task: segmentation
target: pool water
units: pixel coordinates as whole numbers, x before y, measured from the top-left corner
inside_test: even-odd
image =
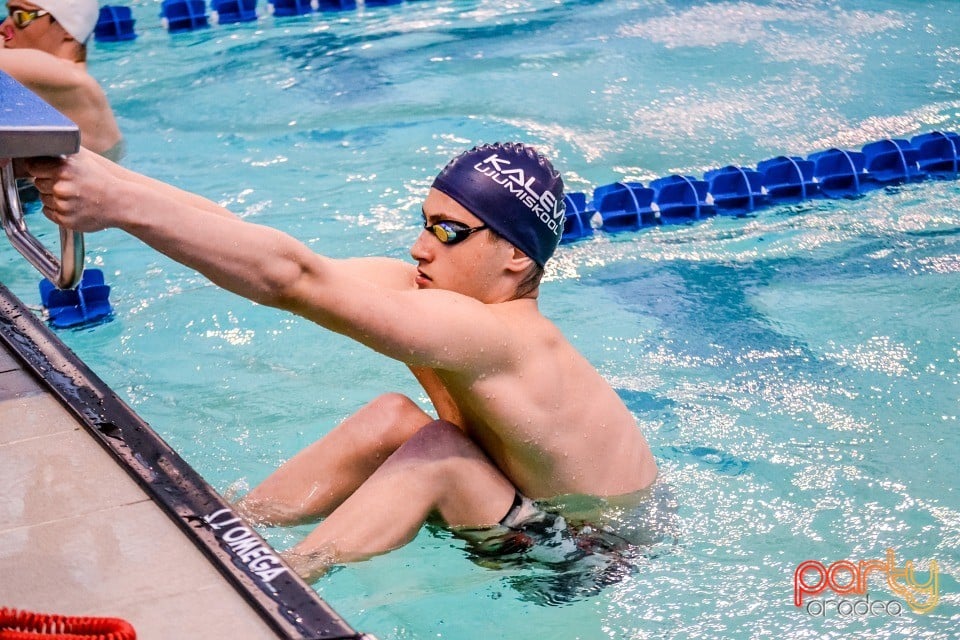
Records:
[[[768,208],[755,215],[594,238],[561,247],[541,293],[542,308],[616,387],[648,436],[677,509],[677,533],[637,554],[632,571],[596,594],[583,592],[562,602],[539,599],[526,585],[549,572],[537,566],[490,568],[471,561],[463,541],[426,527],[407,548],[329,573],[315,587],[354,627],[382,638],[953,638],[960,627],[960,418],[960,181],[946,179],[890,188],[853,200],[821,200]],[[128,140],[126,166],[210,197],[247,219],[286,230],[320,252],[335,256],[386,254],[403,258],[418,232],[419,206],[432,178],[451,156],[478,142],[522,138],[553,157],[571,189],[587,190],[620,179],[640,180],[826,149],[935,130],[960,130],[960,8],[953,0],[672,2],[635,0],[420,0],[399,6],[234,25],[171,37],[159,27],[159,2],[133,2],[139,38],[131,43],[93,45],[90,70],[105,86]],[[393,389],[427,401],[405,368],[294,317],[238,299],[117,231],[87,235],[89,265],[105,270],[116,312],[109,323],[59,333],[66,342],[220,491],[255,482],[377,394]],[[914,561],[921,583],[937,561],[939,603],[930,613],[916,613],[875,574],[869,580],[871,612],[842,608],[830,590],[806,600],[835,600],[823,609],[794,606],[794,571],[801,562],[884,559],[890,548],[899,567]],[[37,275],[6,245],[0,247],[0,279],[27,303],[38,304]],[[279,549],[297,542],[310,527],[263,531]],[[34,215],[29,222],[51,243],[52,230]]]

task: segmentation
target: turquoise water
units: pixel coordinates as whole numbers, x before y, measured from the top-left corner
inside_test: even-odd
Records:
[[[960,627],[960,497],[956,488],[960,461],[960,181],[930,181],[871,193],[863,198],[774,207],[756,215],[591,239],[561,248],[542,293],[542,307],[617,388],[647,433],[678,506],[679,537],[636,558],[636,572],[597,595],[562,606],[539,605],[517,582],[537,574],[538,568],[486,569],[469,561],[462,542],[428,529],[402,550],[333,572],[315,587],[354,627],[386,638],[953,638]],[[430,180],[451,155],[482,140],[524,139],[546,150],[574,189],[742,163],[940,129],[960,131],[960,7],[953,1],[720,2],[419,0],[396,7],[220,27],[172,38],[158,27],[158,2],[134,3],[140,39],[132,43],[93,46],[90,69],[104,84],[128,138],[127,166],[208,196],[248,219],[286,230],[327,255],[407,254]],[[89,263],[105,270],[116,312],[112,322],[60,335],[220,491],[240,481],[251,485],[366,401],[389,389],[426,400],[404,368],[300,320],[234,297],[116,231],[87,236]],[[802,561],[882,559],[889,547],[926,577],[932,559],[939,564],[939,605],[926,615],[903,606],[901,615],[815,615],[793,605],[793,572]],[[0,248],[0,277],[23,301],[37,304],[36,275],[5,245]],[[874,575],[869,581],[871,601],[904,602]],[[291,545],[309,529],[263,531],[280,548]]]

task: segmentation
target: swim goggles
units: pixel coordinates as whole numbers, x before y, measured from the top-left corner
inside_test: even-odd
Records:
[[[481,230],[488,229],[487,225],[472,227],[460,222],[448,220],[444,220],[432,225],[424,223],[424,228],[431,233],[442,243],[446,245],[453,245],[461,242],[468,238],[471,234]]]
[[[29,25],[38,18],[49,14],[49,12],[45,10],[38,10],[32,11],[20,9],[9,11],[9,15],[13,23],[17,28],[22,29]]]

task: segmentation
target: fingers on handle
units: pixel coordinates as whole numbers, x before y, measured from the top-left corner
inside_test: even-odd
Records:
[[[23,159],[23,162],[28,173],[36,178],[53,178],[55,173],[64,165],[64,159],[57,157],[35,157]]]

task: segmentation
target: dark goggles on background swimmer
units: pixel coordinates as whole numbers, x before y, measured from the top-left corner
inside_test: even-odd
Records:
[[[488,229],[487,225],[472,227],[460,222],[448,220],[444,220],[432,225],[426,222],[424,224],[424,228],[431,233],[442,243],[446,245],[453,245],[461,242],[468,238],[471,234],[481,230]]]
[[[45,10],[34,10],[34,11],[19,9],[9,11],[9,16],[16,27],[22,29],[29,25],[35,20],[42,16],[49,15],[49,12]]]

